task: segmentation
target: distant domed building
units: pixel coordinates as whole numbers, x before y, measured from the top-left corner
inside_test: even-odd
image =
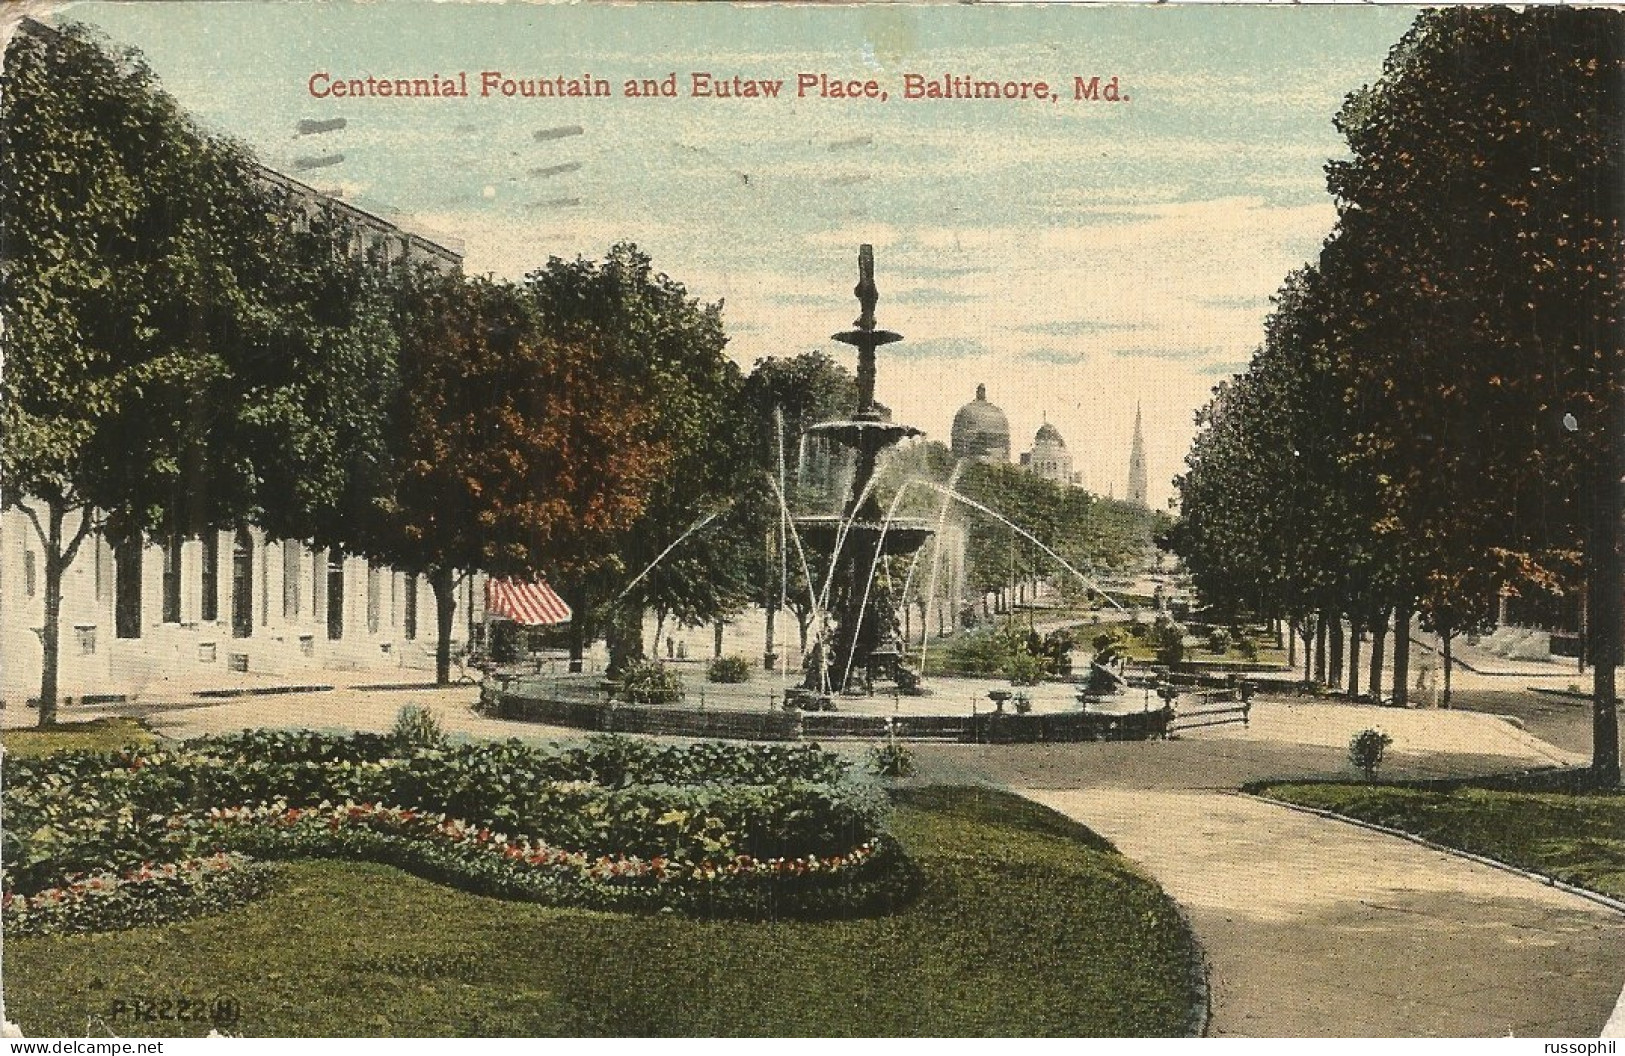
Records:
[[[1020,462],[1021,466],[1039,477],[1058,483],[1069,485],[1082,485],[1082,474],[1074,472],[1072,458],[1058,429],[1045,421],[1035,435],[1032,450],[1021,455]]]
[[[986,400],[986,385],[978,385],[975,400],[961,407],[954,417],[951,434],[951,450],[956,457],[974,459],[986,462],[1005,463],[1010,462],[1010,434],[1008,421],[1001,409]]]

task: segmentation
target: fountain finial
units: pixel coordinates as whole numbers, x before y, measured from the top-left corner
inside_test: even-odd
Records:
[[[862,307],[862,312],[854,325],[864,330],[873,330],[875,326],[875,308],[878,301],[878,291],[874,279],[874,257],[872,244],[861,244],[859,254],[859,282],[853,290]]]

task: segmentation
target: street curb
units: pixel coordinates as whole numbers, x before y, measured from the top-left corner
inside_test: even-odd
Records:
[[[1527,691],[1549,697],[1553,697],[1577,707],[1589,706],[1593,698],[1588,694],[1576,693],[1563,689],[1529,686]]]
[[[1235,794],[1298,812],[1348,824],[1387,836],[1396,837],[1440,853],[1470,861],[1521,877],[1587,900],[1625,916],[1625,902],[1563,881],[1491,858],[1443,845],[1412,833],[1330,811],[1288,802],[1263,795],[1239,791]]]
[[[307,685],[295,685],[215,689],[194,691],[190,696],[201,699],[228,699],[249,696],[270,696],[334,691],[335,686],[328,684],[311,684]]]
[[[1189,976],[1195,994],[1187,1013],[1185,1037],[1206,1038],[1211,1025],[1212,1007],[1211,966],[1204,946],[1184,906],[1163,889],[1164,894],[1175,910],[1190,937],[1194,960]],[[1158,887],[1163,888],[1159,880]]]

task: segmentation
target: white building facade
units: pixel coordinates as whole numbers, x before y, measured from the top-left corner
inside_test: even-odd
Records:
[[[433,671],[436,634],[434,599],[426,580],[358,557],[292,540],[272,540],[254,526],[180,539],[150,539],[138,545],[113,545],[97,532],[88,537],[63,575],[58,693],[65,703],[172,694],[236,686],[320,683],[323,671]],[[0,684],[6,704],[37,698],[40,685],[44,612],[43,556],[32,525],[23,511],[9,508],[0,517]],[[458,587],[452,641],[465,644],[483,619],[483,582],[471,576]]]
[[[424,579],[354,556],[296,541],[270,539],[255,525],[193,537],[146,539],[136,544],[115,544],[95,532],[85,539],[63,577],[60,633],[59,700],[67,703],[179,693],[234,686],[318,683],[320,671],[433,670],[437,630],[433,593]],[[12,506],[0,513],[0,695],[5,704],[38,698],[43,664],[44,564],[39,536],[27,513]],[[264,181],[294,196],[310,211],[335,211],[357,229],[356,249],[387,267],[408,261],[426,261],[443,270],[461,270],[461,254],[270,170],[261,170]],[[471,575],[458,588],[452,641],[465,644],[483,620],[483,579]],[[79,526],[71,516],[64,530],[69,539]]]

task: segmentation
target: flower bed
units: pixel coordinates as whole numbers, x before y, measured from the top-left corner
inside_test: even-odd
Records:
[[[0,899],[5,931],[9,936],[82,931],[99,931],[165,921],[228,907],[264,892],[271,878],[270,868],[241,854],[223,852],[159,865],[146,864],[121,874],[109,871],[65,876],[60,886],[46,887],[28,896],[6,892]]]
[[[497,896],[607,909],[674,909],[725,916],[819,916],[882,911],[906,899],[915,885],[912,867],[880,830],[881,802],[845,780],[845,763],[812,747],[702,745],[663,747],[621,738],[600,738],[580,748],[541,750],[515,742],[412,749],[381,737],[254,732],[192,741],[170,750],[144,749],[108,754],[72,753],[6,763],[3,868],[6,925],[32,930],[84,929],[156,921],[167,903],[178,917],[259,892],[264,882],[254,868],[185,866],[186,883],[156,884],[150,871],[217,859],[223,851],[265,859],[313,856],[364,858],[393,864],[429,878]],[[100,908],[41,914],[36,899],[66,889],[73,904]],[[111,902],[101,896],[109,887],[130,892]]]

